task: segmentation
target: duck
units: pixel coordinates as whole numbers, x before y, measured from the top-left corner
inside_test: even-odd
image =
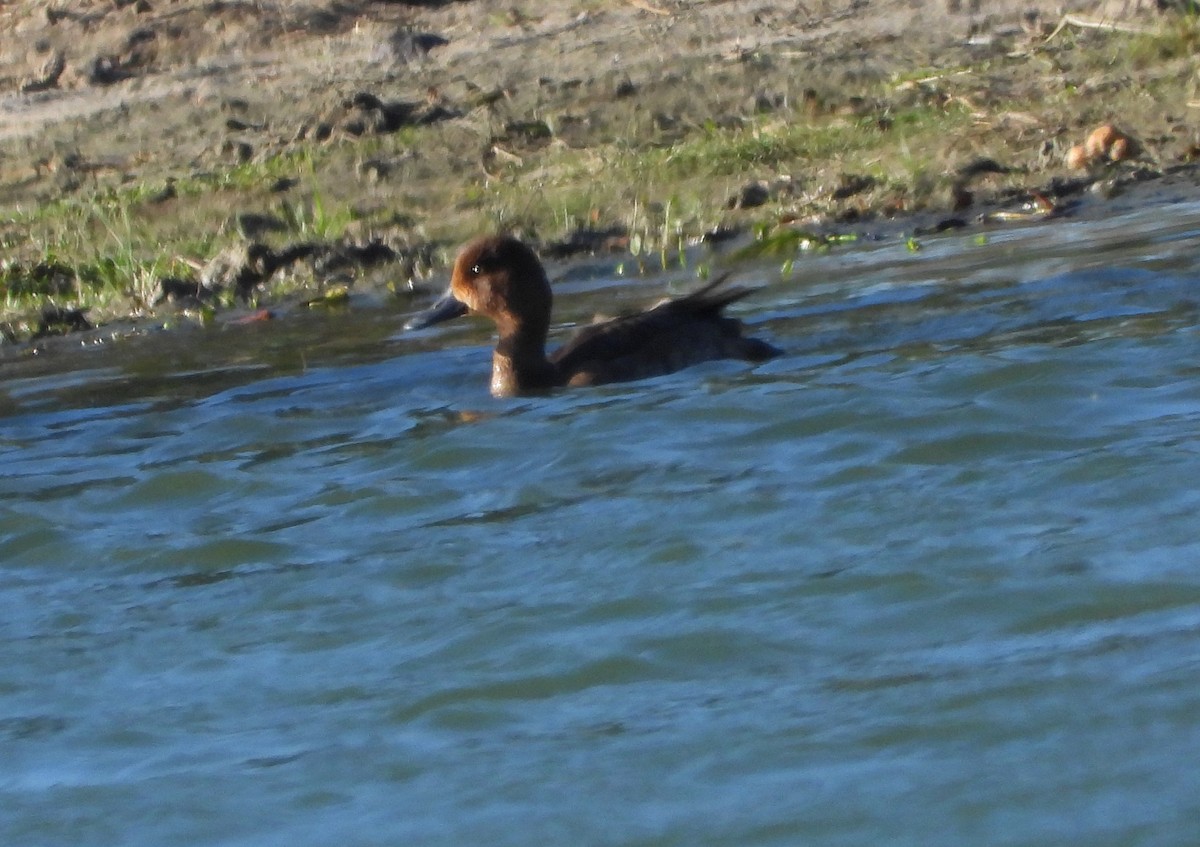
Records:
[[[587,325],[548,356],[546,352],[553,296],[545,268],[534,250],[515,236],[503,234],[480,236],[466,243],[456,255],[447,292],[429,308],[406,321],[405,330],[419,330],[471,313],[493,320],[499,336],[492,356],[491,394],[498,398],[546,392],[555,388],[589,386],[643,379],[674,372],[704,361],[724,358],[760,362],[781,354],[781,350],[761,339],[744,336],[741,321],[721,314],[725,307],[751,293],[751,289],[727,286],[728,273],[680,298],[665,300],[643,311]]]

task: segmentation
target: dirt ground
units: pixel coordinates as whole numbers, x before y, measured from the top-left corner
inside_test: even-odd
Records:
[[[564,0],[550,4],[507,0],[264,2],[245,0],[79,0],[0,4],[0,218],[0,258],[33,267],[68,252],[63,231],[80,226],[44,210],[95,206],[108,216],[84,223],[94,240],[137,254],[142,269],[161,251],[149,287],[182,277],[184,286],[261,293],[286,240],[325,238],[386,244],[410,276],[442,264],[455,243],[483,229],[511,227],[547,246],[582,228],[611,234],[623,248],[646,208],[662,218],[661,194],[674,194],[650,172],[642,185],[614,164],[629,151],[679,150],[725,131],[765,135],[786,124],[851,120],[884,133],[906,109],[931,105],[969,112],[957,131],[900,137],[892,149],[783,158],[773,152],[670,176],[683,184],[674,228],[689,235],[764,221],[853,220],[889,211],[962,208],[962,185],[950,176],[980,158],[999,162],[1008,174],[988,183],[992,199],[1071,175],[1063,156],[1098,123],[1115,120],[1136,133],[1143,162],[1157,170],[1191,158],[1196,147],[1197,81],[1194,44],[1128,57],[1129,48],[1103,39],[1135,39],[1164,18],[1154,3],[1083,0]],[[250,274],[245,249],[258,239],[275,245],[274,262]],[[155,293],[142,287],[113,313],[149,311]],[[57,289],[56,303],[88,303],[78,284]],[[243,265],[223,273],[211,263],[237,249]],[[129,230],[118,239],[113,219]]]
[[[476,152],[485,147],[494,115],[522,117],[559,108],[603,108],[622,99],[611,96],[625,81],[641,88],[634,98],[640,107],[699,122],[737,112],[748,96],[790,94],[851,95],[866,84],[917,68],[954,64],[960,54],[1010,46],[1026,34],[1057,23],[1064,11],[1123,9],[1129,4],[1035,0],[817,0],[803,4],[756,0],[570,0],[549,4],[488,0],[436,2],[256,2],[232,0],[84,0],[72,3],[11,3],[0,5],[0,142],[6,143],[2,186],[7,202],[33,191],[63,157],[80,152],[96,168],[121,169],[127,176],[186,169],[229,140],[228,113],[248,113],[247,136],[279,145],[357,90],[384,90],[401,100],[438,100],[461,111],[471,130],[456,140]],[[746,72],[736,63],[754,54],[781,58],[775,65]],[[57,60],[64,66],[56,83],[32,91]],[[481,115],[473,108],[493,90],[502,95]]]

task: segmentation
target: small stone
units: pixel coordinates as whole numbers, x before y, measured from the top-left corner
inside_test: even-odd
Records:
[[[736,209],[756,208],[765,204],[770,199],[770,190],[766,181],[758,180],[745,184],[738,194],[727,202],[727,208]]]
[[[211,298],[214,292],[204,287],[195,279],[168,276],[160,279],[160,293],[155,302],[155,306],[167,301],[195,300],[200,301]]]
[[[226,155],[232,154],[240,163],[248,162],[253,157],[254,149],[250,143],[241,140],[231,139],[225,141],[221,147],[221,152]]]
[[[86,318],[87,308],[65,308],[54,306],[48,306],[43,309],[39,322],[39,327],[32,337],[37,339],[52,335],[62,335],[72,332],[86,331],[94,328]]]
[[[843,174],[840,178],[838,185],[832,192],[833,199],[844,199],[858,194],[875,186],[876,180],[870,175]]]
[[[389,177],[392,171],[392,163],[379,159],[370,159],[359,163],[357,170],[360,177],[365,179],[372,184],[376,184],[385,180]]]
[[[164,203],[177,197],[177,190],[174,178],[169,177],[164,187],[159,191],[150,197],[150,202],[156,204]]]
[[[981,157],[975,159],[958,169],[958,176],[964,179],[969,179],[988,174],[1008,174],[1010,169],[991,158]]]
[[[626,78],[617,84],[614,90],[614,94],[615,98],[620,99],[626,98],[632,96],[637,93],[637,87],[630,79]]]
[[[243,212],[235,215],[235,224],[240,233],[245,237],[253,239],[271,232],[283,232],[287,230],[287,226],[284,221],[273,215]]]
[[[200,284],[206,289],[213,291],[232,289],[241,297],[247,297],[252,290],[274,273],[280,263],[276,254],[264,244],[253,242],[247,244],[235,245],[217,254],[200,272]]]
[[[19,90],[23,93],[32,93],[46,90],[56,87],[65,67],[65,55],[60,51],[55,51],[48,60],[44,63],[37,76],[22,83]]]
[[[94,85],[110,85],[127,78],[128,74],[123,71],[119,60],[114,57],[106,55],[96,57],[87,64],[84,72],[84,76],[88,83]]]
[[[395,32],[388,41],[385,49],[378,51],[377,59],[389,58],[394,62],[407,64],[423,60],[433,49],[450,44],[447,39],[437,34],[413,32],[406,29],[400,29]]]
[[[379,110],[384,108],[384,103],[379,97],[369,92],[361,91],[353,95],[346,105],[349,108],[356,108],[363,111]]]
[[[532,121],[516,121],[507,123],[504,127],[506,135],[511,138],[516,137],[526,142],[542,141],[552,137],[553,133],[549,125],[542,121],[534,120]]]

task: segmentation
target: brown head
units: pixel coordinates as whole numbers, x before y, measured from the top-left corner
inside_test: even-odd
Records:
[[[534,251],[513,236],[481,236],[462,247],[455,261],[448,291],[433,307],[410,320],[405,327],[409,329],[420,329],[471,312],[490,318],[497,324],[502,343],[536,344],[542,350],[550,322],[552,299],[551,289],[543,267]]]

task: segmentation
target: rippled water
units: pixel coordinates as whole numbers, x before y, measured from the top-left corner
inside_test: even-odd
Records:
[[[358,314],[156,338],[73,355],[72,364],[8,363],[0,381],[0,843],[8,845],[777,844],[1194,844],[1200,801],[1200,204],[1174,202],[1096,220],[927,240],[915,255],[893,240],[800,260],[790,281],[768,267],[747,274],[767,287],[736,310],[789,355],[757,367],[723,361],[647,382],[502,402],[488,397],[488,330],[469,323],[412,337],[399,334],[400,313]],[[559,315],[567,321],[661,293],[582,268],[560,285]]]

